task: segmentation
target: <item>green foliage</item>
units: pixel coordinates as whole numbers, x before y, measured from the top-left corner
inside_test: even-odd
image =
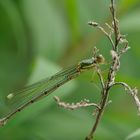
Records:
[[[110,45],[104,36],[99,32],[89,27],[86,23],[90,20],[94,19],[98,21],[102,24],[110,19],[110,15],[108,9],[109,1],[95,0],[72,0],[68,1],[64,0],[24,0],[16,1],[4,0],[0,2],[0,73],[0,116],[2,117],[6,112],[5,96],[15,89],[19,89],[25,85],[32,83],[53,74],[63,68],[67,66],[75,64],[79,60],[92,56],[92,48],[95,44],[105,56],[110,55],[106,47]],[[19,113],[4,126],[5,127],[0,128],[0,139],[5,140],[23,140],[27,139],[66,140],[81,140],[88,134],[94,121],[94,116],[91,115],[93,110],[92,108],[81,109],[74,111],[70,111],[58,108],[52,98],[55,95],[61,96],[65,100],[69,102],[75,102],[87,98],[94,102],[98,101],[100,95],[98,90],[92,81],[92,72],[88,72],[81,75],[76,81],[74,80],[63,86],[52,95],[32,105]],[[140,138],[139,133],[133,134],[134,131],[139,128],[139,119],[133,100],[121,89],[116,88],[112,90],[111,99],[113,101],[108,107],[98,128],[95,136],[95,140],[115,140],[128,138],[132,139],[127,136],[136,136]],[[119,80],[126,81],[131,85],[136,86],[140,89],[140,68],[139,61],[140,57],[139,40],[140,31],[139,27],[140,23],[139,12],[140,4],[139,0],[125,0],[123,1],[118,1],[117,6],[120,9],[118,17],[119,16],[122,32],[126,34],[132,48],[122,59],[121,70],[117,77]],[[109,61],[109,57],[107,57],[107,61]]]
[[[134,140],[139,139],[140,133],[140,129],[137,129],[137,130],[131,133],[126,139],[127,140]]]

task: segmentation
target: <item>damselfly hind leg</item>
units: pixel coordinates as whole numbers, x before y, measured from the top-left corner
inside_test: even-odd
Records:
[[[91,81],[94,86],[97,90],[101,92],[102,88],[102,85],[101,80],[97,71],[97,68],[95,68],[95,70],[92,74]],[[102,77],[104,82],[107,80],[108,72],[109,65],[104,66],[106,65],[102,66],[99,66],[99,71]]]

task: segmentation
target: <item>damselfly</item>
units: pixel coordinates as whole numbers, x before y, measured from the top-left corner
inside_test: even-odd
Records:
[[[23,89],[19,91],[12,93],[11,93],[6,97],[7,102],[13,106],[9,114],[4,117],[4,118],[0,120],[0,125],[4,125],[8,119],[9,119],[18,112],[19,112],[25,108],[26,107],[42,98],[42,97],[47,96],[61,86],[72,79],[73,79],[80,75],[81,72],[93,68],[99,64],[104,62],[104,57],[101,55],[99,55],[94,58],[93,56],[91,59],[87,59],[80,62],[78,64],[61,71],[50,77],[38,82]]]

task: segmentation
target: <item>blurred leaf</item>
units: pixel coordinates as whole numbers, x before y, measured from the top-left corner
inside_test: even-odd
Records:
[[[135,140],[140,138],[140,129],[137,129],[137,130],[128,135],[125,140]]]
[[[7,0],[3,1],[0,1],[1,10],[5,16],[2,15],[2,13],[1,14],[1,18],[4,18],[4,21],[3,20],[1,25],[1,26],[0,26],[4,33],[9,32],[10,35],[12,33],[15,38],[16,43],[19,53],[21,53],[26,52],[27,46],[26,41],[27,41],[26,39],[24,27],[21,16],[17,8],[15,3],[11,1]],[[10,25],[6,27],[9,28],[12,32],[10,33],[6,28],[2,28],[3,27],[6,26],[3,24],[8,24]],[[8,23],[4,23],[7,19]],[[9,37],[7,36],[6,36],[4,37]],[[6,29],[4,30],[2,29]]]
[[[77,1],[73,0],[69,0],[71,1],[65,1],[65,5],[67,14],[68,22],[68,26],[70,27],[69,30],[71,33],[72,42],[77,40],[80,34],[79,33],[79,29],[80,31],[78,23],[79,22],[78,9],[77,11],[78,7]]]
[[[52,60],[57,60],[64,53],[66,45],[66,42],[68,38],[68,36],[66,33],[68,27],[67,26],[64,21],[60,12],[57,12],[57,11],[53,5],[52,1],[48,0],[39,0],[41,1],[35,0],[24,0],[20,2],[27,22],[28,23],[30,28],[31,28],[31,32],[33,40],[32,39],[34,47],[36,47],[37,53],[41,55],[51,59]]]
[[[133,7],[138,6],[136,5],[140,4],[139,0],[120,0],[120,6],[121,8],[119,9],[127,10],[132,8]]]
[[[140,14],[140,10],[138,9],[128,14],[122,18],[120,20],[120,24],[121,30],[127,32],[127,31],[132,32],[139,32],[140,30],[139,26],[140,28],[140,18],[138,18]]]
[[[0,114],[2,114],[1,112],[3,112],[5,104],[4,102],[5,98],[6,95],[13,89],[21,86],[26,80],[30,70],[30,64],[32,59],[32,55],[29,56],[31,47],[28,48],[28,43],[26,35],[26,31],[20,14],[16,5],[13,1],[6,0],[4,1],[0,1],[0,20],[1,18],[0,27],[0,54],[0,86],[0,92],[1,90],[0,96]]]

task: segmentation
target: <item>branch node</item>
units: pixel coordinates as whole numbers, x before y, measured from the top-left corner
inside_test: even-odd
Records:
[[[137,97],[138,91],[138,89],[136,87],[132,89],[129,85],[123,82],[115,82],[112,86],[112,87],[116,85],[120,85],[124,87],[125,91],[129,92],[130,94],[133,98],[138,110],[138,115],[140,115],[140,100],[138,96]]]
[[[0,126],[4,126],[7,122],[8,121],[4,118],[3,118],[1,119],[0,120]]]

